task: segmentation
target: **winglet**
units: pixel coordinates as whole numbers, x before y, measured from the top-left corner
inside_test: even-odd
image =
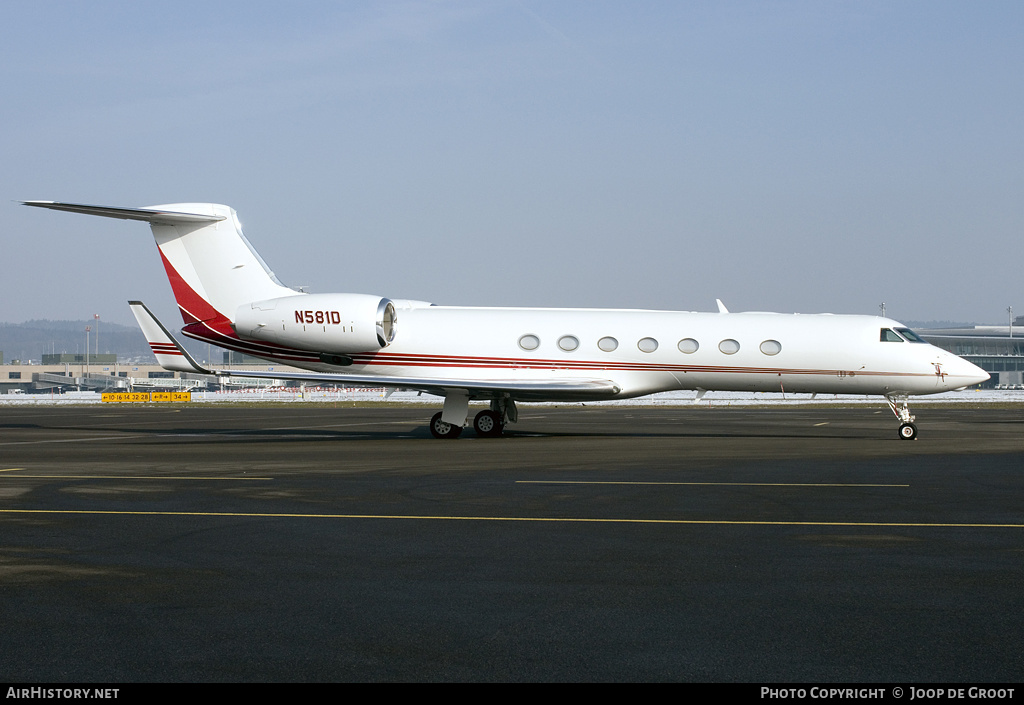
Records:
[[[729,312],[724,303],[720,299],[716,299],[719,314],[720,313],[729,313]]]
[[[129,301],[130,307],[159,364],[166,370],[204,374],[216,374],[200,366],[185,349],[181,346],[148,308],[140,301]]]

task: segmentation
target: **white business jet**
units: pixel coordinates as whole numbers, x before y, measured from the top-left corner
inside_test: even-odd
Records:
[[[286,379],[375,385],[415,390],[444,397],[443,409],[430,420],[430,430],[436,438],[458,438],[468,421],[470,400],[489,400],[489,408],[476,414],[472,423],[479,436],[499,436],[507,423],[517,421],[517,402],[619,400],[672,390],[696,390],[698,400],[709,390],[884,395],[899,422],[898,437],[910,440],[918,435],[907,397],[951,391],[984,382],[990,376],[973,364],[933,346],[896,321],[874,316],[818,314],[730,313],[719,300],[717,313],[609,309],[497,308],[447,306],[361,294],[309,294],[284,287],[245,238],[234,209],[220,204],[191,203],[125,208],[29,200],[25,205],[149,223],[185,324],[181,331],[192,339],[310,371],[289,373]],[[165,369],[211,375],[280,378],[282,373],[206,369],[196,362],[141,302],[129,303],[158,361]]]

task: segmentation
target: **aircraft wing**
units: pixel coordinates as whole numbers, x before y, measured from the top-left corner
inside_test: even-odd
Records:
[[[212,370],[200,366],[141,301],[130,301],[129,305],[160,365],[169,370],[223,377],[237,377],[372,385],[420,391],[444,397],[454,390],[464,390],[472,398],[491,398],[507,394],[524,401],[557,399],[570,400],[606,399],[618,393],[620,388],[611,380],[593,379],[575,379],[534,381],[511,379],[478,380],[307,372],[276,372],[233,370]]]
[[[232,370],[219,370],[202,372],[220,377],[237,377],[351,384],[361,384],[419,391],[443,397],[457,389],[467,392],[470,398],[491,398],[507,393],[522,401],[573,400],[579,401],[607,399],[618,393],[619,387],[609,380],[582,380],[576,379],[537,381],[507,380],[496,379],[484,380],[414,377],[303,372],[275,372]]]

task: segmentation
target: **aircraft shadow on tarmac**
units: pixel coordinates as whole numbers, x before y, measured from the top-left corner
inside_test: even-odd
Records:
[[[315,441],[376,440],[399,441],[433,439],[428,427],[420,425],[404,429],[380,430],[373,427],[348,430],[337,430],[318,428],[261,429],[220,427],[204,429],[186,428],[154,428],[92,427],[77,429],[72,426],[62,428],[69,431],[78,430],[90,433],[117,433],[170,441],[176,439],[201,444],[246,443],[286,443]],[[810,429],[800,432],[781,427],[775,432],[758,431],[753,429],[735,429],[719,432],[685,427],[653,431],[638,423],[635,428],[623,427],[605,430],[548,430],[540,426],[535,430],[524,428],[505,431],[501,437],[479,437],[471,428],[467,428],[461,437],[450,441],[454,445],[468,441],[479,440],[494,443],[517,440],[547,438],[557,439],[578,438],[616,438],[741,439],[792,440],[806,439],[835,440],[865,439],[888,440],[888,436],[874,429],[850,428],[848,433],[837,432],[834,427],[827,432],[820,429]],[[0,428],[45,428],[34,424],[8,424]]]

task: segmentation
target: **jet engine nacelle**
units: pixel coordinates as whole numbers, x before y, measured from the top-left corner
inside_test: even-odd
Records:
[[[382,349],[392,343],[396,330],[395,304],[388,299],[377,296],[358,294],[299,294],[290,296],[254,302],[240,306],[235,313],[234,328],[239,337],[248,340],[280,344],[299,349],[327,353],[356,353]]]

